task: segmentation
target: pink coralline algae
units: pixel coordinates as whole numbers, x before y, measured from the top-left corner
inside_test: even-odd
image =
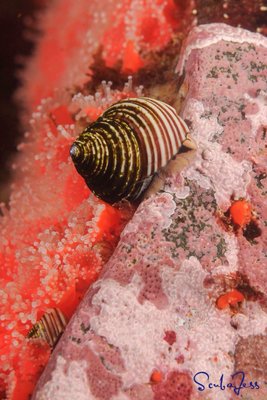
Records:
[[[189,88],[181,111],[198,145],[194,161],[178,175],[169,177],[163,190],[141,203],[134,215],[121,234],[117,248],[102,270],[100,279],[91,286],[55,350],[33,396],[34,400],[66,399],[161,400],[195,400],[200,399],[233,400],[236,396],[231,385],[239,383],[231,380],[231,375],[241,367],[252,382],[257,381],[259,388],[246,387],[241,390],[242,395],[257,400],[266,398],[266,331],[267,325],[266,302],[266,217],[263,205],[266,192],[265,137],[266,117],[264,117],[267,67],[262,64],[266,58],[267,42],[263,36],[220,24],[195,27],[185,43],[177,70],[185,72],[185,85]],[[257,236],[247,233],[244,227],[234,227],[227,213],[233,201],[244,198],[251,206],[251,213],[258,230]],[[211,390],[206,379],[201,380],[202,386],[192,379],[200,370],[209,373],[209,383],[218,383],[222,374],[227,387],[223,390],[215,386]],[[216,308],[216,300],[228,293],[240,293],[240,301],[220,309]],[[151,381],[153,371],[160,371],[163,380]],[[257,362],[255,354],[245,347],[252,346],[261,356]],[[254,108],[245,109],[252,102],[258,105]],[[240,132],[240,125],[245,118],[246,122]],[[257,119],[250,116],[256,109]]]

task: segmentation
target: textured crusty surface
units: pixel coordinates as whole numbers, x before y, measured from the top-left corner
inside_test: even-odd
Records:
[[[267,279],[266,246],[267,217],[264,202],[266,195],[267,66],[264,61],[267,57],[267,41],[262,36],[221,24],[213,24],[194,28],[186,43],[176,71],[185,70],[185,79],[188,89],[182,112],[198,145],[194,161],[188,168],[168,178],[164,190],[144,201],[122,233],[120,243],[104,269],[101,279],[92,286],[69,324],[40,381],[33,399],[44,400],[74,399],[124,400],[128,399],[143,400],[227,400],[237,398],[232,389],[208,388],[207,375],[199,378],[205,388],[195,383],[192,377],[202,370],[209,375],[209,383],[219,384],[222,373],[225,385],[230,381],[238,386],[239,382],[230,379],[233,373],[242,370],[245,374],[245,383],[258,381],[259,389],[252,386],[239,390],[245,399],[266,399],[267,325],[266,300]],[[222,217],[234,199],[245,198],[252,204],[254,222],[250,229],[229,226]],[[246,298],[238,308],[219,310],[216,306],[216,298],[233,288],[238,288]],[[153,370],[161,370],[163,378],[158,384],[150,384],[150,378]]]

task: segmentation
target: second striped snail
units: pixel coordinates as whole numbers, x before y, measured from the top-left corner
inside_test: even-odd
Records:
[[[137,200],[159,170],[165,167],[169,161],[177,154],[182,145],[190,148],[194,148],[187,125],[178,115],[173,107],[161,101],[146,97],[139,98],[129,98],[118,102],[109,107],[97,120],[84,130],[71,147],[70,154],[76,168],[94,194],[108,203],[114,203],[124,199],[131,201]]]
[[[65,317],[61,311],[57,308],[53,308],[46,312],[39,321],[36,322],[36,323],[28,333],[26,338],[33,339],[43,339],[48,343],[51,348],[54,348],[63,332],[67,324]]]

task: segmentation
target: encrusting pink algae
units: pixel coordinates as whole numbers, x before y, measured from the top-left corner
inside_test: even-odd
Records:
[[[19,154],[12,166],[14,174],[9,205],[1,204],[0,230],[1,234],[0,251],[1,286],[0,293],[0,399],[26,400],[33,390],[37,380],[50,357],[50,347],[42,340],[25,339],[28,332],[47,310],[57,306],[69,320],[92,281],[96,280],[104,264],[112,253],[117,243],[121,232],[133,211],[131,207],[115,208],[104,203],[92,195],[70,161],[69,149],[72,142],[86,125],[97,118],[109,105],[122,98],[142,95],[143,86],[134,87],[132,78],[127,74],[134,74],[149,64],[151,51],[159,52],[168,44],[183,25],[182,18],[191,13],[191,2],[185,9],[182,1],[163,0],[77,1],[58,0],[51,3],[39,18],[39,27],[43,34],[22,76],[23,87],[17,95],[27,108],[22,118],[26,131],[24,140],[19,146]],[[107,80],[93,84],[93,66],[99,64],[107,73]],[[120,85],[113,89],[110,80],[110,70],[122,76]]]
[[[101,272],[100,279],[91,286],[67,327],[34,391],[33,400],[89,399],[108,400],[234,400],[238,396],[255,400],[266,400],[267,335],[266,290],[266,211],[264,207],[266,194],[266,119],[263,115],[266,105],[266,83],[267,69],[261,60],[266,59],[267,41],[262,35],[223,24],[215,23],[194,27],[184,42],[177,70],[185,75],[184,84],[188,88],[180,113],[190,126],[190,131],[198,146],[194,160],[180,171],[168,176],[162,190],[143,201],[121,233],[117,247]],[[244,372],[246,387],[242,386],[240,370]],[[188,152],[179,154],[177,158],[184,159],[189,156]],[[255,118],[251,118],[251,105],[256,110]],[[251,122],[238,129],[247,117]]]

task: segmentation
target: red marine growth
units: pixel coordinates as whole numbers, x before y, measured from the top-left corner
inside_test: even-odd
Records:
[[[1,241],[0,248],[1,288],[0,293],[0,398],[11,400],[26,400],[32,392],[36,382],[48,360],[51,350],[47,342],[42,337],[26,338],[33,327],[52,309],[59,309],[66,319],[70,318],[90,285],[97,279],[104,264],[113,252],[126,222],[133,211],[111,207],[93,196],[75,170],[69,158],[69,148],[83,126],[92,122],[111,104],[123,98],[140,95],[142,88],[132,89],[130,79],[124,89],[112,91],[110,82],[102,84],[97,93],[88,91],[88,85],[93,79],[92,64],[103,65],[106,71],[115,70],[116,75],[134,73],[149,64],[151,52],[162,50],[179,30],[184,13],[190,15],[187,9],[181,8],[176,0],[121,0],[117,2],[90,0],[75,1],[69,0],[57,0],[39,17],[39,29],[43,32],[34,54],[23,74],[23,87],[20,94],[26,109],[24,116],[27,128],[24,141],[19,146],[20,155],[13,164],[15,175],[8,209],[3,205],[0,226]],[[127,79],[122,75],[121,83]]]

